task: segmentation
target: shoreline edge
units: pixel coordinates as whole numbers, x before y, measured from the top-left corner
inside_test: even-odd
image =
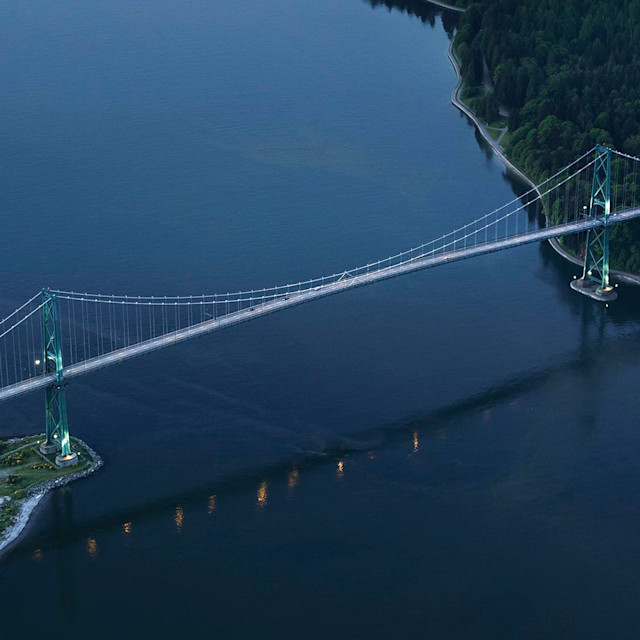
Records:
[[[83,446],[91,458],[91,466],[87,469],[55,479],[47,481],[31,489],[23,500],[15,523],[0,535],[0,560],[12,548],[18,543],[20,535],[25,529],[33,512],[44,496],[52,490],[66,485],[74,481],[87,476],[98,470],[104,463],[103,459],[89,446],[82,440],[74,436],[75,440]],[[22,438],[14,438],[9,442],[16,442],[33,436],[26,436]]]

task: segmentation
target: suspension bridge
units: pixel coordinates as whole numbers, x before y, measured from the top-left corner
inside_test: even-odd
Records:
[[[576,291],[605,302],[617,297],[609,278],[609,233],[614,225],[640,217],[640,159],[599,145],[530,190],[506,204],[439,238],[375,262],[307,281],[232,293],[182,296],[138,296],[83,293],[45,288],[0,321],[0,402],[40,389],[45,389],[45,417],[46,439],[40,447],[45,454],[59,453],[56,459],[60,466],[72,465],[77,459],[70,446],[65,390],[68,379],[208,333],[308,302],[401,275],[557,237],[585,234],[583,274],[570,284]]]

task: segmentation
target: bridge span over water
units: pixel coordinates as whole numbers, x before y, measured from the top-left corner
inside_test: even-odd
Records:
[[[381,260],[311,280],[255,290],[221,294],[178,296],[140,296],[93,294],[45,288],[0,322],[0,402],[40,389],[46,389],[46,441],[41,447],[49,453],[57,451],[60,465],[72,463],[66,410],[65,385],[67,380],[208,333],[318,299],[399,276],[545,240],[581,234],[585,237],[583,275],[571,284],[574,289],[600,301],[611,301],[617,296],[609,280],[609,235],[611,227],[640,217],[640,160],[599,145],[531,190],[508,203],[439,238]]]

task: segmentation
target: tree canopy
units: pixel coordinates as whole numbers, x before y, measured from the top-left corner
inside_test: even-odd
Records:
[[[481,84],[486,63],[494,83],[493,98],[486,97],[493,112],[499,104],[509,110],[509,134],[505,139],[505,151],[533,180],[541,181],[598,143],[603,143],[630,154],[640,157],[640,0],[477,0],[470,3],[462,16],[455,42],[464,80],[469,85]],[[640,224],[633,224],[612,234],[614,266],[629,270],[640,271]]]

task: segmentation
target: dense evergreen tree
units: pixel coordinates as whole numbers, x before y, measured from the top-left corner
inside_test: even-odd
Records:
[[[507,153],[532,179],[540,181],[599,142],[640,157],[640,0],[477,0],[470,3],[462,17],[455,44],[461,63],[463,79],[469,84],[481,84],[483,65],[487,64],[495,85],[494,92],[483,100],[479,115],[489,120],[494,119],[500,104],[509,110],[509,135],[504,143]],[[614,266],[635,271],[640,270],[640,223],[615,230],[612,237]]]

